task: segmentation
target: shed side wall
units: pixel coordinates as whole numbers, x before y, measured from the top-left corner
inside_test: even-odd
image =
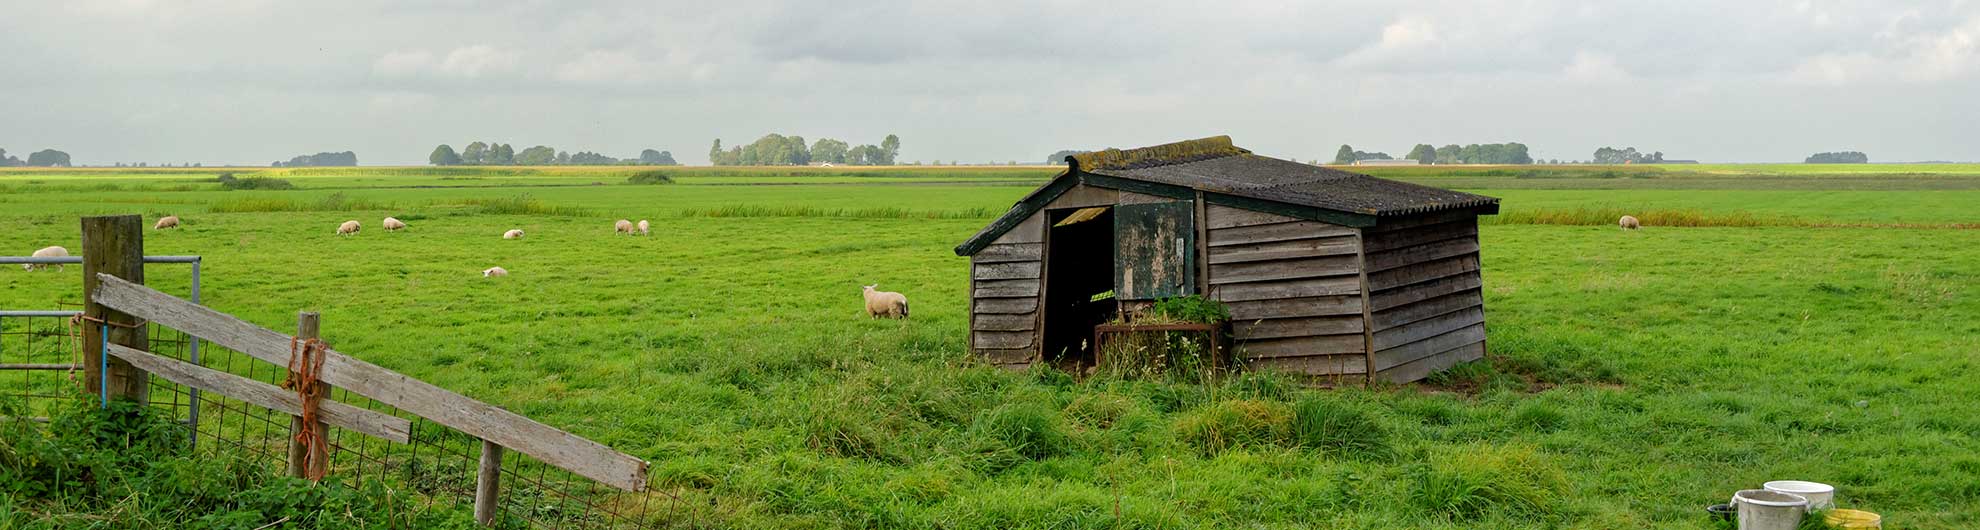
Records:
[[[1234,336],[1246,365],[1255,369],[1276,369],[1312,375],[1366,374],[1364,323],[1355,228],[1212,204],[1205,207],[1206,244],[1209,296],[1226,304],[1232,315]]]
[[[1370,301],[1373,356],[1370,360],[1378,380],[1402,383],[1418,380],[1456,364],[1481,358],[1486,350],[1481,268],[1476,216],[1466,213],[1448,213],[1400,220],[1367,229],[1364,236]]]
[[[1043,223],[1044,213],[1036,213],[971,257],[971,349],[988,363],[1015,369],[1025,368],[1036,359],[1042,280]]]

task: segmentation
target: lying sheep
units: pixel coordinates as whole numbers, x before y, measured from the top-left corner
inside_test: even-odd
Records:
[[[350,220],[341,224],[337,230],[337,235],[350,235],[355,234],[360,231],[360,223],[356,220]]]
[[[504,277],[508,275],[508,271],[500,266],[496,266],[482,271],[484,277]]]
[[[633,223],[628,220],[622,219],[615,222],[614,225],[615,235],[620,233],[627,234],[631,234],[633,231]]]
[[[1640,228],[1640,223],[1638,219],[1632,216],[1624,215],[1619,220],[1619,226],[1625,230],[1634,230]]]
[[[637,222],[636,227],[638,235],[644,236],[649,234],[650,224],[647,220],[643,219]]]
[[[169,215],[159,219],[156,223],[154,227],[155,230],[160,230],[178,227],[180,223],[180,219],[174,215]]]
[[[381,224],[384,229],[388,231],[395,231],[406,228],[407,226],[404,222],[392,217],[385,217]]]
[[[66,257],[70,255],[66,248],[61,246],[50,246],[38,250],[32,253],[32,257],[40,258],[57,257]],[[48,264],[29,263],[23,265],[24,270],[31,271],[44,270]],[[65,264],[56,263],[58,270],[65,270]]]
[[[907,299],[903,294],[896,292],[875,291],[878,284],[863,286],[863,295],[865,299],[865,306],[870,318],[878,318],[884,316],[890,318],[908,318],[909,312]]]
[[[502,237],[504,239],[520,239],[525,236],[522,229],[512,229],[505,232]]]

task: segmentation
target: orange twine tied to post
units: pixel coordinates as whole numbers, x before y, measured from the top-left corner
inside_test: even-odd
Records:
[[[304,467],[306,478],[318,482],[326,475],[328,454],[325,433],[319,431],[318,410],[324,387],[318,381],[328,346],[319,339],[292,338],[291,354],[288,366],[288,375],[283,384],[284,388],[295,390],[301,402],[301,423],[294,440],[305,446]]]

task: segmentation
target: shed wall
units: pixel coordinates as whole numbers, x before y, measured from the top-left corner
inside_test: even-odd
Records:
[[[1226,304],[1232,315],[1233,333],[1239,344],[1239,354],[1249,367],[1291,371],[1314,375],[1365,374],[1367,367],[1365,326],[1358,255],[1361,245],[1355,228],[1212,204],[1205,207],[1209,296]]]
[[[1389,222],[1365,230],[1364,239],[1370,295],[1371,363],[1378,381],[1411,382],[1461,362],[1481,359],[1485,351],[1485,331],[1478,235],[1475,213],[1464,211],[1421,216]]]

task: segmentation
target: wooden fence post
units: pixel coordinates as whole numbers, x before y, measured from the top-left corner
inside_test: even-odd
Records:
[[[474,513],[475,520],[481,525],[493,527],[499,506],[500,474],[504,448],[500,445],[484,439],[481,443],[481,452],[477,477]]]
[[[288,460],[288,470],[291,476],[305,479],[308,470],[306,465],[311,447],[297,440],[297,435],[303,430],[303,418],[299,415],[291,417]],[[303,340],[320,338],[320,314],[315,312],[299,312],[296,337]],[[318,421],[314,428],[320,437],[328,434],[328,426],[324,422]],[[315,383],[321,390],[321,395],[328,398],[328,385],[319,381]],[[321,458],[327,458],[327,455],[317,455]]]
[[[85,217],[81,218],[83,265],[84,316],[88,318],[80,331],[83,337],[84,388],[90,393],[145,402],[148,396],[148,378],[146,373],[113,356],[106,359],[104,353],[104,331],[98,321],[111,323],[108,328],[108,342],[140,350],[149,351],[146,328],[137,317],[111,309],[95,302],[94,296],[99,284],[97,274],[101,273],[143,285],[143,222],[139,215]]]

